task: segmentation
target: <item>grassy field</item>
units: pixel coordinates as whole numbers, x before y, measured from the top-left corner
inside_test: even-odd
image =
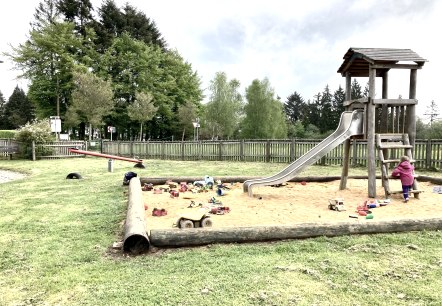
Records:
[[[26,179],[0,184],[0,305],[325,305],[442,305],[442,231],[310,239],[265,243],[213,245],[204,247],[158,250],[142,256],[132,257],[111,249],[113,242],[121,241],[127,201],[122,184],[124,173],[134,170],[140,176],[176,176],[180,175],[205,176],[259,176],[272,174],[286,166],[281,164],[247,163],[146,161],[146,169],[135,169],[131,163],[114,160],[114,173],[107,172],[107,160],[98,158],[43,161],[0,161],[0,168],[29,173]],[[340,175],[340,167],[310,167],[301,175]],[[66,174],[76,171],[83,176],[83,180],[65,180]],[[366,169],[350,169],[350,175],[366,175]],[[440,173],[419,173],[423,175],[440,176]]]

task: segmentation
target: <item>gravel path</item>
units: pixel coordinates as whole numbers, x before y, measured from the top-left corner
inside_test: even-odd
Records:
[[[3,183],[5,183],[14,180],[20,179],[25,177],[27,175],[24,175],[24,174],[6,170],[1,170],[0,168],[0,184]]]

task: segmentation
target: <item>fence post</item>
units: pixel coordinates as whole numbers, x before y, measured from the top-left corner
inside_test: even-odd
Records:
[[[294,162],[295,158],[295,140],[296,139],[292,138],[290,144],[290,162]]]
[[[270,162],[270,140],[267,140],[266,143],[266,153],[265,160],[266,162]]]
[[[182,161],[186,160],[184,158],[184,150],[185,146],[184,144],[184,140],[182,140],[181,143],[181,159]]]
[[[426,151],[425,168],[427,169],[431,168],[431,164],[432,148],[432,144],[431,139],[428,139],[426,143]]]
[[[223,141],[221,141],[223,140],[219,141],[218,150],[218,160],[221,161],[222,161],[222,151]]]
[[[133,145],[134,147],[134,141],[131,141],[130,144],[130,156],[133,157],[134,155]]]
[[[244,139],[243,139],[241,140],[240,141],[240,161],[244,161],[245,157],[244,156]]]
[[[165,157],[165,143],[163,140],[161,143],[161,159],[163,159],[164,161]]]
[[[32,141],[32,160],[35,161],[36,161],[36,150],[35,141]]]

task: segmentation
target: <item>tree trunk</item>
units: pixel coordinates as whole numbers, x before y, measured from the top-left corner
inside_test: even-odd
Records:
[[[140,132],[139,141],[142,141],[143,128],[143,124],[141,121],[140,126]]]

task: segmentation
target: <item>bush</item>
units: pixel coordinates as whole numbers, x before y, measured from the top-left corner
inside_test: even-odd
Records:
[[[13,130],[0,130],[0,139],[11,139],[15,138],[16,134],[17,131]]]
[[[36,143],[45,143],[55,141],[55,137],[52,133],[49,120],[43,120],[39,121],[35,120],[32,122],[26,124],[19,129],[16,134],[16,140],[22,143],[21,150],[21,154],[26,157],[31,157],[32,153],[31,146],[33,141]]]

